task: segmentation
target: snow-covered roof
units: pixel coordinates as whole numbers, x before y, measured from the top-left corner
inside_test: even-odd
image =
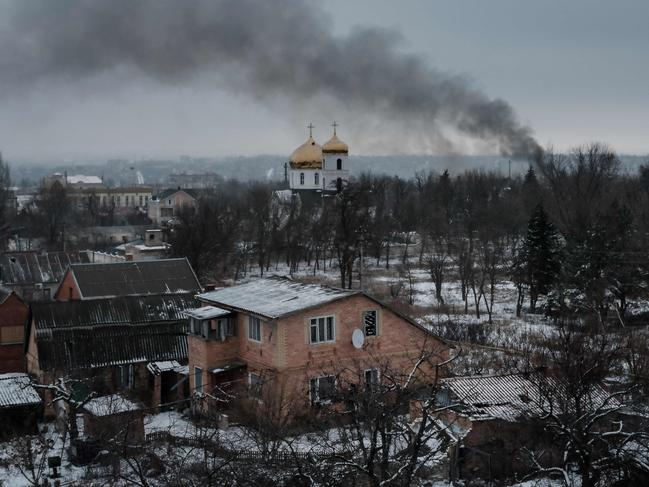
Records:
[[[101,178],[97,176],[89,176],[79,174],[67,176],[67,184],[102,184]]]
[[[180,363],[175,360],[168,360],[166,361],[158,361],[147,364],[147,368],[152,374],[157,375],[162,374],[160,373],[171,371],[175,371],[181,367]]]
[[[360,293],[360,291],[343,290],[314,284],[304,284],[280,277],[273,277],[258,280],[201,294],[197,296],[201,301],[210,302],[222,307],[249,312],[270,319],[274,319],[307,309],[315,307]]]
[[[212,319],[230,314],[231,312],[230,310],[226,310],[215,306],[208,305],[199,308],[191,309],[186,311],[186,316],[196,318],[202,320],[208,319]]]
[[[31,382],[27,374],[23,373],[6,373],[0,375],[0,408],[8,408],[26,405],[36,405],[40,403],[41,399],[37,391],[32,387]]]
[[[495,419],[502,419],[508,421],[515,421],[522,416],[541,413],[538,403],[540,395],[538,386],[528,379],[521,375],[511,374],[513,375],[455,377],[442,380],[443,384],[448,387],[463,407],[465,413],[474,420]]]
[[[130,400],[119,394],[114,394],[112,395],[102,396],[94,398],[83,406],[86,411],[94,416],[107,416],[132,411],[140,410],[143,407],[137,402]]]
[[[501,419],[507,421],[516,421],[522,417],[534,417],[542,414],[549,406],[549,401],[553,401],[555,408],[571,408],[571,403],[561,382],[538,374],[527,377],[521,374],[511,374],[509,375],[494,375],[459,377],[448,378],[441,381],[455,396],[452,400],[458,403],[460,411],[475,421],[493,419]],[[593,386],[590,396],[592,402],[590,407],[596,408],[606,403],[611,409],[619,405],[618,401],[609,398],[605,390],[598,386]]]

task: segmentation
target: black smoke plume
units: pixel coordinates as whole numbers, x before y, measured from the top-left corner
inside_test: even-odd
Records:
[[[444,139],[445,129],[497,146],[503,155],[530,157],[540,152],[529,127],[520,124],[509,103],[487,96],[461,77],[450,75],[430,66],[420,57],[402,53],[398,33],[378,28],[358,28],[346,37],[336,37],[331,32],[332,21],[311,1],[283,0],[14,0],[8,4],[9,13],[0,25],[0,98],[31,84],[54,78],[66,80],[93,76],[118,68],[134,68],[145,75],[166,83],[181,83],[192,78],[213,76],[230,89],[241,90],[262,100],[278,96],[305,101],[313,98],[328,97],[338,100],[343,107],[359,113],[372,113],[387,119],[418,123],[432,140]]]

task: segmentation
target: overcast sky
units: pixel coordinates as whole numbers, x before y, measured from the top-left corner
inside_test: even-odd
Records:
[[[398,50],[421,56],[430,66],[445,73],[466,77],[489,97],[507,100],[523,125],[530,126],[537,141],[544,146],[550,143],[560,150],[591,141],[605,141],[620,153],[648,154],[649,66],[647,59],[649,44],[649,1],[547,0],[540,2],[513,0],[327,0],[308,4],[315,10],[324,9],[326,24],[336,37],[346,37],[361,25],[398,30],[403,38]],[[309,97],[293,99],[280,96],[250,96],[250,91],[212,82],[209,76],[169,83],[116,68],[89,76],[51,78],[20,90],[4,90],[0,95],[0,149],[8,160],[128,157],[253,155],[261,153],[288,154],[305,139],[309,120],[316,124],[315,137],[322,142],[330,135],[331,118],[339,118],[339,134],[355,153],[424,152],[443,153],[447,146],[405,143],[403,134],[409,120],[398,120],[399,128],[363,117],[363,113],[342,112],[310,101]],[[0,0],[0,30],[15,20],[6,13],[14,0]],[[483,152],[484,147],[459,144],[453,151]],[[400,111],[398,118],[408,118]]]

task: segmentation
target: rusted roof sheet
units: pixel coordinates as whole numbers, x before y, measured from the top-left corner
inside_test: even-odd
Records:
[[[0,282],[10,285],[32,285],[36,283],[51,284],[60,282],[67,268],[70,264],[90,262],[87,252],[50,252],[46,253],[32,252],[9,252],[0,255]]]
[[[90,299],[119,296],[200,292],[201,288],[196,276],[187,259],[168,259],[101,264],[75,264],[70,266],[70,270],[73,274],[83,299]]]
[[[45,370],[69,370],[111,366],[136,363],[171,360],[186,360],[188,356],[186,328],[183,322],[141,326],[118,326],[98,327],[94,329],[64,329],[54,330],[37,338],[37,344],[40,367]]]
[[[98,327],[112,325],[141,325],[151,323],[185,321],[185,311],[196,308],[199,303],[192,293],[179,294],[140,296],[128,296],[106,299],[97,299],[82,301],[32,303],[31,307],[33,320],[37,331],[37,339],[42,331],[56,329]]]
[[[269,319],[274,319],[360,293],[360,291],[343,290],[314,284],[305,284],[293,281],[287,278],[273,277],[253,281],[248,283],[221,289],[201,294],[197,297],[202,301],[212,303],[220,307],[248,312],[265,317]]]
[[[41,398],[35,389],[31,386],[31,382],[27,374],[21,373],[8,373],[6,374],[0,374],[0,408],[8,408],[29,405],[37,405],[41,403]]]

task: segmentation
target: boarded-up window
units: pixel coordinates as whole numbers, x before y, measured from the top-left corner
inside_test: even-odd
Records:
[[[378,336],[378,315],[377,310],[368,310],[363,312],[363,324],[365,336]]]

